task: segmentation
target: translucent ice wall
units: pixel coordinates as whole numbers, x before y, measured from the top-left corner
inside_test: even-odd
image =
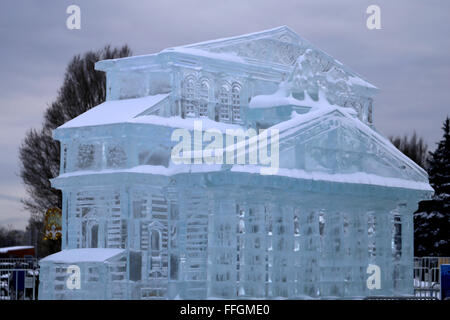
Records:
[[[372,116],[373,97],[377,90],[341,64],[283,27],[262,34],[165,50],[158,54],[100,62],[96,67],[107,72],[107,101],[57,129],[53,135],[61,142],[61,173],[51,184],[63,191],[63,257],[57,256],[42,261],[42,296],[51,299],[77,298],[118,299],[283,298],[360,297],[379,295],[412,294],[413,214],[417,201],[430,194],[426,174],[373,129]],[[201,120],[204,129],[216,129],[224,135],[227,129],[278,129],[280,134],[280,168],[275,175],[261,175],[259,165],[239,164],[175,164],[170,154],[176,143],[170,138],[175,129],[186,129],[193,137],[195,120]],[[68,267],[78,264],[83,275],[80,292],[67,287]],[[380,281],[375,287],[368,282],[374,266],[380,270]],[[104,260],[92,259],[98,254],[91,250],[103,250]],[[124,250],[120,254],[109,250]],[[191,151],[197,147],[192,141]]]

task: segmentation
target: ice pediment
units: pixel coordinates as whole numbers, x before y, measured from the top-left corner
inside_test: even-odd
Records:
[[[292,68],[297,64],[299,60],[308,60],[314,64],[319,70],[327,72],[334,71],[329,74],[336,76],[337,74],[344,75],[352,84],[372,89],[377,89],[371,84],[337,60],[301,37],[287,26],[282,26],[276,28],[249,34],[186,45],[180,48],[201,50],[201,52],[208,51],[214,54],[225,54],[236,57],[240,57],[248,63],[253,63],[258,64],[262,62],[266,64],[270,63]]]
[[[271,127],[280,131],[280,167],[333,174],[350,174],[360,172],[376,175],[382,177],[388,177],[420,182],[428,183],[428,177],[426,172],[392,145],[389,140],[383,137],[371,128],[356,118],[344,108],[329,106],[302,115],[294,114],[292,119]]]
[[[284,65],[293,65],[300,54],[304,53],[305,49],[302,45],[306,45],[307,41],[301,38],[287,26],[280,27],[259,32],[232,37],[219,39],[186,45],[184,47],[188,48],[199,49],[216,53],[232,53],[243,58],[248,62],[264,61]]]

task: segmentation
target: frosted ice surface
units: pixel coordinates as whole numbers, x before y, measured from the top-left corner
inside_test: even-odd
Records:
[[[127,121],[131,121],[135,117],[159,102],[168,96],[168,94],[159,94],[157,95],[133,99],[121,100],[107,101],[91,109],[77,117],[63,124],[60,128],[66,128],[86,126],[92,126],[119,123],[123,123]]]
[[[64,250],[50,256],[48,256],[40,260],[41,263],[49,261],[63,263],[68,263],[91,262],[102,262],[120,254],[124,252],[124,249],[93,248],[85,248],[81,249],[72,249]]]
[[[286,26],[261,32],[167,49],[155,54],[97,62],[96,68],[107,73],[107,101],[56,129],[53,136],[61,143],[60,175],[50,182],[63,193],[63,226],[62,251],[42,260],[39,298],[44,299],[102,299],[331,298],[352,298],[377,295],[407,295],[413,292],[413,214],[419,200],[429,197],[432,192],[426,173],[376,131],[372,116],[374,99],[378,89],[345,66],[300,37]],[[252,153],[262,138],[277,131],[267,142],[267,160],[278,154],[277,170],[268,175],[261,171],[272,163],[251,161]],[[186,162],[177,163],[172,154],[181,141],[172,139],[176,128],[187,132]],[[212,142],[217,142],[216,155],[230,155],[231,162],[206,162],[205,156]],[[80,269],[79,288],[69,284],[76,283],[74,266]],[[379,280],[371,272],[379,267]],[[239,130],[249,137],[240,139]],[[220,144],[229,140],[231,145]]]

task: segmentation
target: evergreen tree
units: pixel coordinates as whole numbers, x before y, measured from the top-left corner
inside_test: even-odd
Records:
[[[439,142],[436,150],[430,154],[429,166],[428,170],[430,183],[435,191],[432,199],[420,202],[418,210],[414,215],[415,235],[415,256],[450,256],[450,120],[447,116],[443,128],[444,132],[443,139]]]
[[[50,240],[42,241],[44,234],[44,218],[46,210],[53,207],[61,208],[62,196],[60,191],[52,188],[49,180],[59,175],[60,155],[60,143],[52,138],[52,130],[99,104],[105,101],[106,95],[106,80],[104,72],[97,71],[93,68],[97,61],[131,56],[131,52],[127,45],[120,48],[112,48],[108,46],[96,52],[90,51],[82,55],[76,55],[71,61],[67,67],[62,85],[58,92],[57,99],[45,110],[43,126],[40,130],[31,129],[26,135],[19,150],[19,156],[21,164],[20,175],[28,193],[28,198],[22,200],[25,209],[32,213],[26,232],[32,235],[33,244],[38,246],[37,250],[41,257],[59,250],[59,245]]]

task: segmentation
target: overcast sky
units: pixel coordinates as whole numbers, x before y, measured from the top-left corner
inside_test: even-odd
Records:
[[[0,226],[25,227],[29,213],[23,210],[19,200],[26,195],[19,176],[18,148],[28,129],[40,127],[44,110],[55,98],[62,81],[66,65],[75,54],[101,48],[108,43],[116,47],[127,43],[135,54],[153,53],[169,47],[212,39],[231,36],[287,25],[299,34],[367,79],[381,89],[374,106],[374,120],[376,126],[385,136],[411,134],[415,129],[433,149],[442,135],[440,128],[450,109],[450,1],[442,0],[370,0],[310,0],[144,0],[140,1],[98,0],[81,1],[43,0],[38,1],[0,0],[0,126],[1,130],[0,143]],[[66,25],[66,9],[71,3],[81,7],[81,30],[67,30]],[[381,30],[368,30],[366,26],[366,9],[371,3],[381,7]]]

